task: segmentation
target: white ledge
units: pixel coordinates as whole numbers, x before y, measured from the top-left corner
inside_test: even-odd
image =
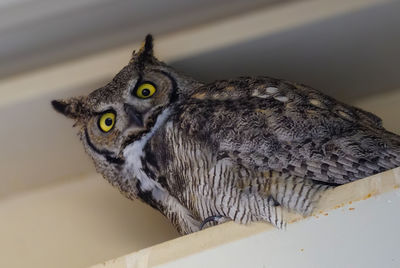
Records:
[[[266,223],[255,223],[248,225],[241,225],[230,222],[206,229],[202,231],[185,236],[94,266],[94,268],[106,267],[111,268],[156,267],[199,267],[242,267],[247,263],[246,267],[287,267],[343,267],[376,267],[377,260],[385,267],[400,267],[400,259],[396,249],[398,249],[400,218],[398,211],[400,202],[400,167],[361,180],[338,187],[324,196],[320,201],[314,214],[306,219],[291,213],[287,230],[283,231],[278,230]],[[254,259],[249,258],[254,255]]]

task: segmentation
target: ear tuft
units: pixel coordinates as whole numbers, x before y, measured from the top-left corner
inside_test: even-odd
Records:
[[[146,35],[145,39],[139,52],[140,55],[149,56],[153,56],[153,38],[151,34],[147,34],[149,35]]]
[[[85,111],[81,98],[72,98],[68,100],[53,100],[51,103],[54,109],[58,112],[70,118],[76,119],[82,116]]]
[[[145,51],[149,51],[152,55],[153,53],[153,36],[150,34],[148,34],[147,36],[146,34],[144,46]]]
[[[145,39],[138,53],[133,53],[133,57],[131,61],[134,63],[139,70],[143,70],[144,67],[146,63],[152,63],[155,59],[153,55],[153,38],[151,34],[148,34]]]
[[[51,102],[51,103],[53,107],[56,111],[60,113],[65,114],[67,106],[69,105],[63,101],[59,100],[54,100],[52,101]]]

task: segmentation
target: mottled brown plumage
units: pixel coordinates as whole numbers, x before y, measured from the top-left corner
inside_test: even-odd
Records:
[[[86,151],[93,159],[97,169],[106,179],[129,198],[134,199],[139,198],[164,214],[182,234],[198,231],[204,220],[211,216],[221,216],[225,219],[246,223],[253,221],[267,221],[281,228],[284,224],[282,209],[288,209],[306,215],[312,212],[313,207],[324,191],[332,187],[359,179],[400,165],[400,137],[383,129],[380,118],[372,114],[337,101],[310,87],[282,80],[265,77],[245,77],[233,80],[204,84],[177,72],[167,65],[157,60],[152,53],[152,37],[148,36],[143,47],[110,83],[87,96],[52,103],[56,110],[75,120]]]

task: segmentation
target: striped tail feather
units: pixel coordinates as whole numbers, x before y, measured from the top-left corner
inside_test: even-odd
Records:
[[[297,176],[283,174],[279,172],[273,173],[268,176],[270,176],[269,182],[267,186],[267,193],[283,207],[288,209],[290,211],[294,211],[306,216],[311,214],[314,208],[314,206],[318,201],[324,192],[334,187],[305,178],[295,177]]]

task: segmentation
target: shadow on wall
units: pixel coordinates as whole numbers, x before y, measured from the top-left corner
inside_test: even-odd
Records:
[[[178,69],[201,80],[208,81],[231,78],[248,75],[264,75],[306,84],[318,89],[331,96],[348,103],[358,98],[376,93],[396,89],[400,87],[400,77],[398,72],[400,39],[398,28],[400,24],[400,2],[395,2],[383,6],[370,8],[360,11],[325,20],[317,24],[306,25],[296,29],[239,44],[194,56],[187,59],[176,61],[172,65]]]

